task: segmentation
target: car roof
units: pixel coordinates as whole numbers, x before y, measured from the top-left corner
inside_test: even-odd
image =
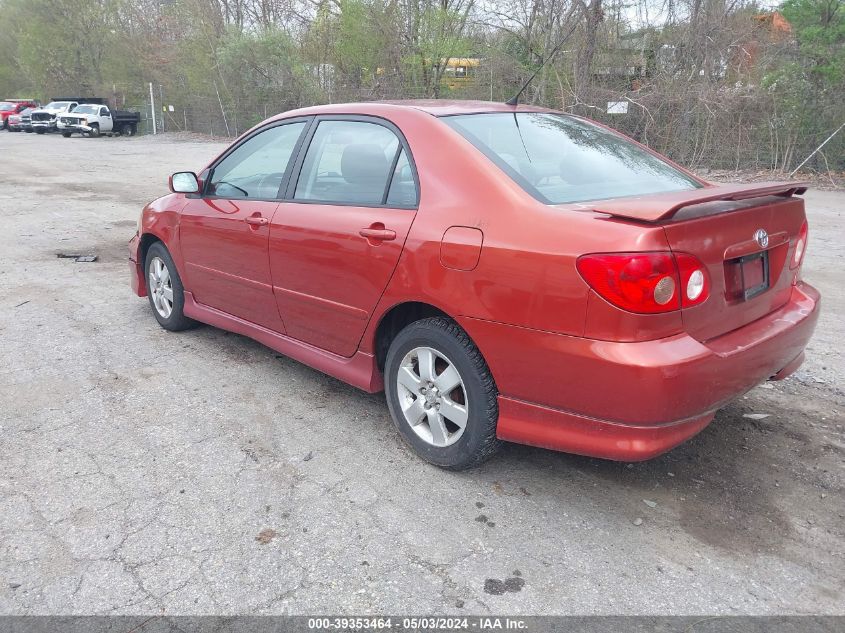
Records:
[[[403,100],[329,104],[307,107],[280,114],[273,118],[287,118],[293,115],[298,116],[303,116],[327,114],[386,114],[391,111],[410,109],[421,111],[436,116],[444,116],[462,114],[504,112],[554,112],[554,110],[527,105],[510,106],[504,103],[498,102],[463,100],[445,100],[431,99],[429,100]]]
[[[501,102],[469,100],[448,100],[431,99],[425,100],[385,101],[383,103],[405,107],[415,108],[436,116],[490,112],[520,112],[524,111],[531,112],[548,112],[552,110],[529,105],[523,105],[511,106]]]

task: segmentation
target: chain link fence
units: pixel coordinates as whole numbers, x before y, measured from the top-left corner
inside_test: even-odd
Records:
[[[814,126],[798,129],[778,111],[777,98],[753,87],[687,86],[682,90],[672,86],[654,85],[647,89],[635,90],[593,88],[575,96],[561,87],[546,86],[544,92],[526,93],[523,102],[533,102],[594,119],[622,132],[680,163],[693,169],[778,171],[789,172],[814,151],[836,128],[829,125],[841,111],[835,113],[836,103],[828,106],[829,111],[821,110]],[[314,104],[428,98],[424,91],[406,87],[400,77],[380,77],[370,86],[331,86],[329,90],[310,95],[290,93],[271,98],[247,95],[186,97],[155,86],[155,106],[147,100],[135,100],[136,106],[126,108],[142,113],[139,134],[153,133],[153,115],[157,132],[188,132],[217,137],[234,138],[258,123],[281,112]],[[496,74],[504,70],[486,67],[464,82],[442,82],[440,98],[506,101],[510,95],[504,92]],[[820,172],[845,171],[845,133],[839,133],[801,169]]]

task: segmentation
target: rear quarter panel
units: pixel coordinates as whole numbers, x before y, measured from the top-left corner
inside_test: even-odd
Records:
[[[390,112],[390,118],[405,134],[412,151],[420,179],[420,206],[397,267],[361,343],[362,351],[372,351],[374,335],[380,318],[393,306],[412,300],[434,305],[453,317],[461,316],[506,323],[526,328],[584,336],[590,290],[576,270],[575,262],[580,255],[591,252],[669,250],[662,228],[623,222],[575,208],[549,206],[538,203],[461,136],[435,117],[416,110]],[[664,336],[680,328],[680,315],[629,315],[595,297],[595,321],[609,320],[607,326],[598,328],[599,335],[631,340]],[[456,226],[476,228],[483,232],[483,244],[477,266],[470,271],[445,268],[440,261],[441,240],[448,228]]]

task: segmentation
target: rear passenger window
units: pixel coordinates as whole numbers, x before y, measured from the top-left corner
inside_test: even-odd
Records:
[[[392,177],[386,204],[393,207],[412,207],[418,204],[416,186],[411,166],[404,149],[402,149],[395,167]]]
[[[407,192],[403,193],[402,177],[395,176],[399,166],[393,169],[401,146],[398,138],[390,129],[378,124],[360,121],[321,121],[315,132],[305,157],[293,199],[302,200],[363,205],[382,205],[396,182],[396,198],[408,197]]]

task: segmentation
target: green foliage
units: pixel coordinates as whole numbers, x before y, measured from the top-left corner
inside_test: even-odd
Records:
[[[0,91],[0,99],[23,95],[18,91],[29,89],[28,83],[21,78],[20,68],[17,63],[17,38],[13,35],[11,13],[8,7],[0,2]]]
[[[22,84],[44,97],[61,92],[101,92],[105,86],[125,77],[125,68],[122,61],[126,56],[125,41],[120,31],[119,17],[124,7],[123,0],[103,0],[80,2],[73,0],[7,0],[3,5],[3,48],[12,50],[10,61],[6,60],[0,78]],[[9,33],[16,33],[14,44],[8,44]]]
[[[335,61],[341,71],[367,73],[372,77],[386,61],[384,53],[389,45],[386,39],[374,25],[379,24],[385,17],[380,5],[359,0],[341,0],[339,4],[340,8],[340,15],[336,17]]]
[[[555,58],[535,78],[522,100],[599,118],[686,162],[714,165],[795,165],[845,120],[845,6],[844,0],[784,0],[781,11],[793,27],[790,37],[759,17],[764,10],[754,1],[692,3],[702,9],[634,29],[624,6],[605,3],[601,11],[597,0],[574,3],[464,0],[156,0],[0,0],[0,97],[31,96],[44,100],[60,93],[91,93],[144,109],[150,84],[175,111],[166,113],[168,130],[181,127],[217,134],[235,134],[279,111],[323,101],[433,97],[507,99],[523,84],[564,31],[572,35]],[[840,134],[818,159],[845,167],[845,135]],[[481,57],[466,78],[448,72],[447,60]],[[628,98],[634,105],[627,116],[604,115],[605,103]]]
[[[842,84],[845,80],[845,8],[840,0],[786,0],[781,10],[790,23],[797,42],[797,49],[779,59],[779,63],[763,77],[762,85],[772,103],[772,129],[782,136],[804,142],[806,154],[818,145],[845,120],[845,108],[843,104]],[[845,167],[845,138],[837,138],[825,148],[825,153],[816,156],[810,166],[821,169]],[[796,156],[792,162],[801,161],[805,156]]]
[[[273,104],[282,109],[298,106],[305,95],[311,97],[307,72],[294,42],[284,31],[272,28],[253,33],[244,33],[229,29],[221,40],[217,49],[217,62],[220,74],[230,94],[237,100],[237,95],[249,95],[251,100]]]
[[[792,25],[797,39],[801,56],[807,60],[811,71],[828,81],[837,82],[845,81],[845,4],[840,0],[786,0],[782,7],[783,14]]]

